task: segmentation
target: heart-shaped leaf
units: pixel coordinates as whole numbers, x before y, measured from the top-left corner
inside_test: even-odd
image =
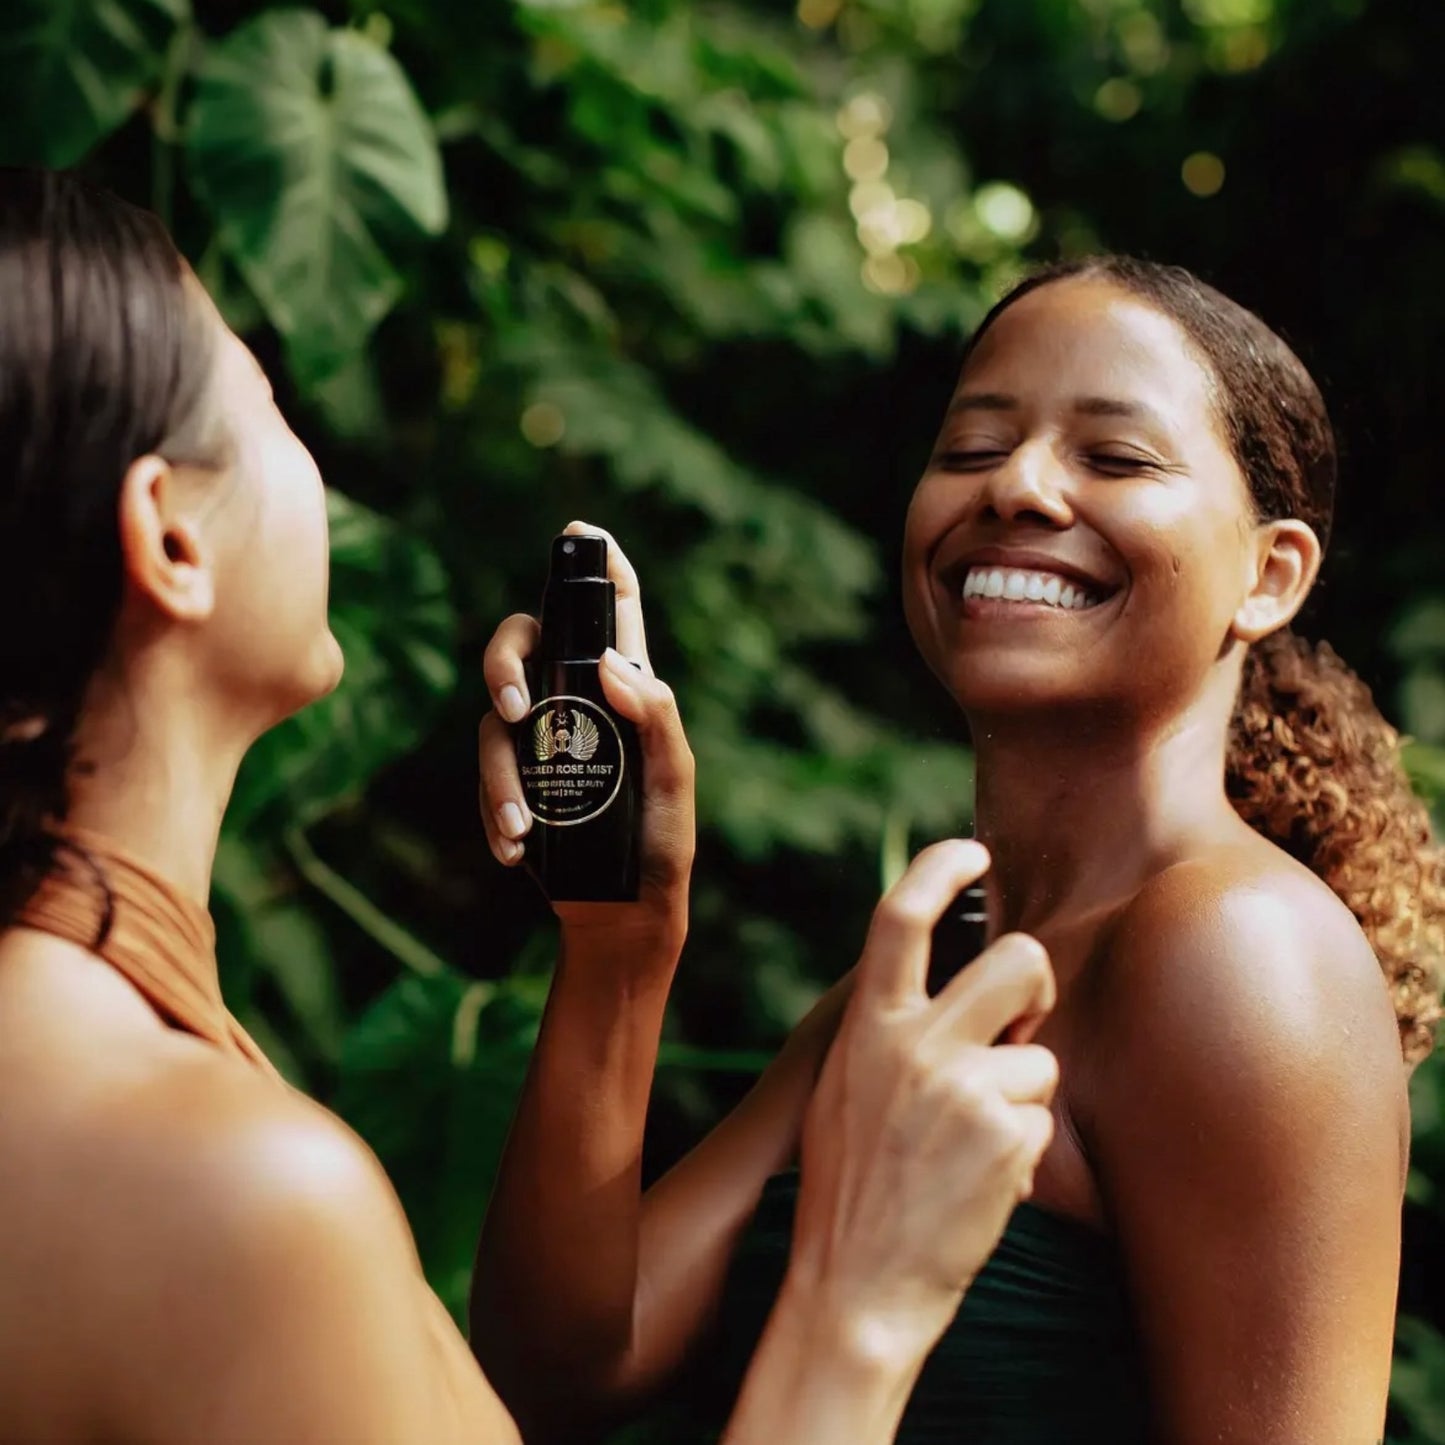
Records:
[[[528,993],[523,980],[491,984],[451,974],[401,980],[384,994],[349,1034],[343,1054],[334,1108],[366,1139],[385,1165],[405,1205],[429,1281],[459,1320],[464,1311],[477,1235],[536,1034],[542,999]]]
[[[346,658],[345,674],[338,690],[267,734],[252,748],[241,771],[225,824],[231,833],[244,829],[265,812],[281,810],[294,821],[310,822],[363,784],[376,770],[414,745],[455,682],[454,615],[446,572],[436,555],[413,535],[335,491],[327,493],[331,536],[331,625]]]
[[[68,167],[79,161],[95,144],[126,121],[161,76],[167,43],[176,25],[189,16],[189,0],[7,0],[0,12],[0,71],[6,79],[0,90],[0,163]]]
[[[200,70],[197,92],[187,120],[188,164],[192,185],[216,218],[223,243],[286,342],[296,376],[308,386],[333,373],[359,350],[400,293],[403,284],[388,252],[417,233],[436,234],[446,225],[447,205],[435,132],[398,63],[361,32],[329,28],[321,15],[309,10],[274,10],[244,24],[212,48]]]

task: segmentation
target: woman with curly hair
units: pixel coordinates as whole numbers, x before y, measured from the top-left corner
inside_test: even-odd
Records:
[[[905,613],[922,656],[965,713],[977,758],[976,831],[990,852],[990,929],[1034,934],[1054,960],[1060,1000],[1038,1036],[1061,1060],[1053,1139],[1023,1202],[916,1383],[899,1440],[997,1445],[1369,1445],[1381,1436],[1390,1367],[1409,1132],[1406,1074],[1429,1050],[1437,1017],[1445,870],[1400,765],[1397,737],[1339,658],[1288,631],[1315,580],[1330,529],[1337,457],[1324,401],[1298,358],[1255,316],[1182,270],[1107,256],[1059,266],[1028,279],[995,307],[969,343],[957,388],[907,517],[903,575]],[[632,1407],[695,1364],[694,1381],[735,1368],[781,1278],[797,1188],[786,1168],[848,984],[824,998],[734,1114],[645,1195],[630,1186],[659,1022],[662,979],[608,978],[559,974],[480,1252],[473,1339],[518,1411],[560,1431]],[[497,709],[511,717],[526,697],[521,665],[533,624],[514,619],[495,638],[486,666]],[[482,760],[490,809],[522,804],[495,721]],[[516,861],[517,819],[493,812],[493,843],[502,862]],[[561,1309],[594,1327],[549,1337],[546,1322]]]

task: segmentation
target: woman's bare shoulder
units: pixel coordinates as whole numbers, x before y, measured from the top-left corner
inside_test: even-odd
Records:
[[[1168,866],[1149,880],[1118,916],[1105,941],[1103,961],[1116,995],[1140,993],[1156,1001],[1229,1007],[1230,1003],[1273,1002],[1291,1017],[1305,1009],[1318,1024],[1341,1008],[1388,1016],[1388,997],[1379,965],[1358,922],[1323,880],[1264,840],[1258,846],[1224,847]]]
[[[129,1199],[149,1217],[197,1199],[234,1208],[265,1205],[278,1188],[311,1193],[334,1186],[343,1193],[376,1195],[400,1221],[389,1182],[369,1149],[344,1123],[305,1096],[196,1037],[165,1024],[127,981],[86,951],[48,936],[15,932],[0,936],[0,1090],[10,1103],[0,1120],[5,1157],[21,1159],[26,1175],[64,1180],[82,1176],[94,1187],[76,1194],[66,1217],[78,1224],[87,1199],[103,1192],[114,1205]],[[220,1201],[204,1199],[208,1188],[216,1191]],[[16,1200],[7,1194],[0,1211]]]
[[[1296,1105],[1319,1093],[1337,1094],[1343,1073],[1365,1112],[1398,1112],[1403,1101],[1404,1072],[1393,1005],[1379,965],[1356,919],[1323,881],[1262,839],[1259,846],[1225,847],[1166,868],[1148,882],[1119,915],[1100,948],[1099,1010],[1109,1038],[1110,1071],[1125,1091],[1128,1075],[1172,1082],[1184,1099],[1196,1093],[1225,1108],[1234,1087],[1264,1107],[1289,1097]]]
[[[74,1388],[93,1392],[100,1414],[135,1425],[137,1402],[170,1397],[173,1419],[184,1413],[188,1361],[195,1381],[212,1378],[252,1329],[277,1333],[282,1318],[316,1324],[364,1306],[395,1330],[399,1354],[424,1337],[420,1267],[400,1204],[376,1157],[346,1125],[306,1097],[198,1040],[129,1012],[123,995],[96,1003],[96,1014],[61,1027],[40,1047],[4,1048],[32,1004],[13,983],[0,1005],[0,1086],[27,1085],[30,1098],[2,1125],[7,1143],[0,1169],[0,1278],[8,1299],[32,1302],[24,1332],[0,1327],[0,1373],[30,1359],[41,1375],[63,1353]],[[95,1052],[83,1068],[69,1054],[78,1027]],[[32,993],[41,999],[64,995],[65,980],[46,977]],[[171,1375],[150,1394],[141,1386],[159,1369]],[[24,1392],[24,1378],[5,1384]]]

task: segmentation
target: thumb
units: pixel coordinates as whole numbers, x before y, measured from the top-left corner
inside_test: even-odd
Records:
[[[598,674],[608,702],[637,729],[643,755],[646,786],[649,794],[691,787],[695,769],[672,689],[664,682],[634,665],[611,647],[603,654]]]

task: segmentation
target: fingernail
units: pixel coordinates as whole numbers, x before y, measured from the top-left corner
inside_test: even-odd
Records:
[[[523,846],[519,843],[503,838],[499,843],[499,850],[502,861],[506,864],[511,864],[521,857],[524,851]]]
[[[527,712],[526,702],[520,690],[514,685],[508,684],[501,690],[498,700],[498,709],[504,719],[511,723],[519,722]]]
[[[526,830],[525,820],[519,807],[513,802],[508,801],[498,809],[498,820],[501,831],[509,839],[516,839],[522,837]]]

